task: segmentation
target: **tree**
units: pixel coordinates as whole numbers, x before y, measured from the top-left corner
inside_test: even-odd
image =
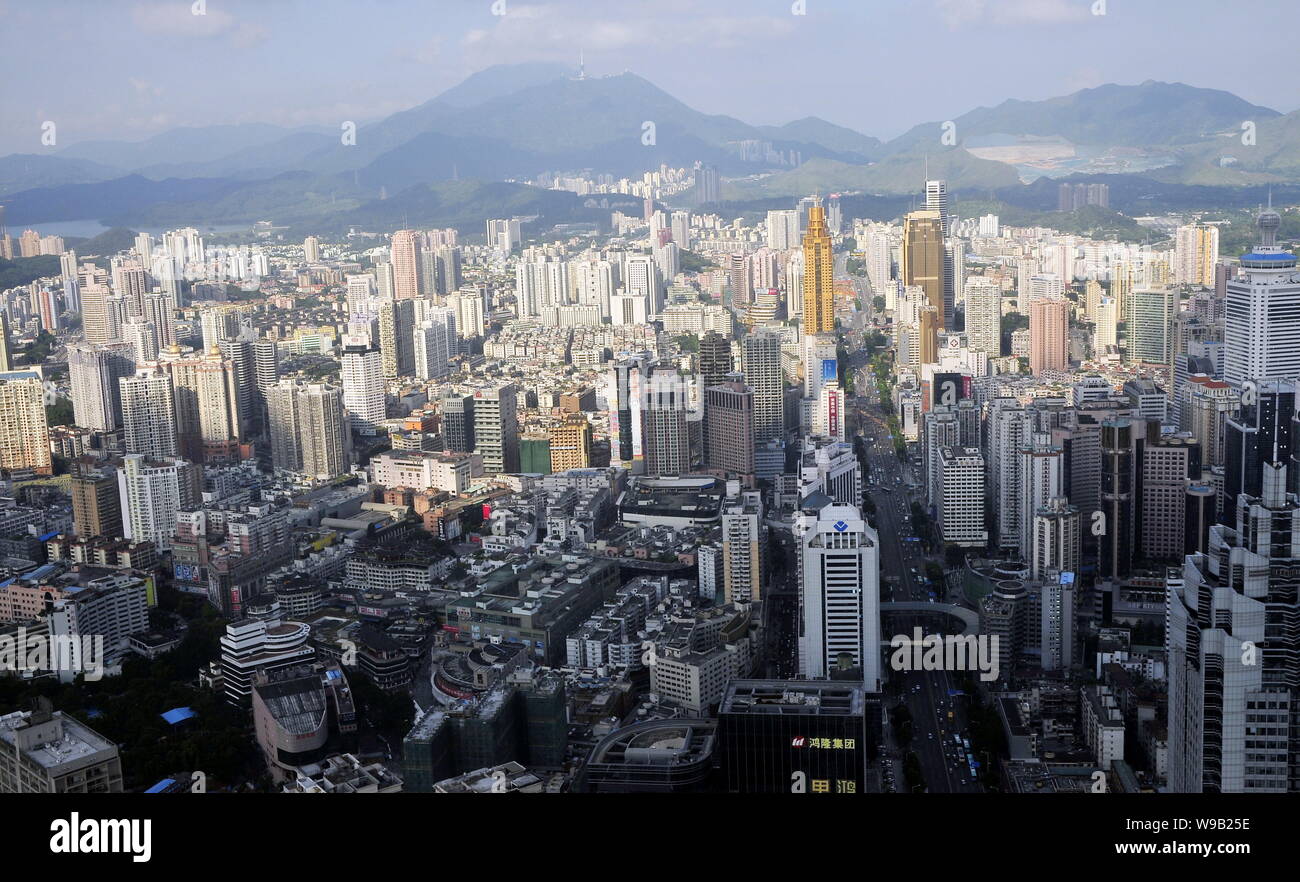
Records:
[[[53,405],[47,405],[45,409],[48,426],[67,426],[74,425],[74,410],[71,400],[59,397]]]

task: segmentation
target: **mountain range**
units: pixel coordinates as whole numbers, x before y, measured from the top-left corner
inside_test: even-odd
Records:
[[[478,222],[446,201],[458,193],[492,215],[491,198],[501,198],[522,212],[578,218],[594,206],[576,196],[501,182],[534,180],[539,174],[586,171],[633,177],[661,165],[713,164],[727,178],[723,199],[749,201],[839,190],[888,195],[913,194],[927,173],[948,179],[950,190],[992,191],[1018,187],[1041,175],[1128,171],[1158,187],[1190,184],[1221,187],[1300,182],[1300,111],[1284,115],[1222,91],[1151,81],[1132,86],[1106,85],[1043,101],[1010,100],[944,121],[924,123],[887,142],[811,116],[779,126],[753,126],[732,117],[700,113],[634,73],[582,79],[560,64],[529,63],[487,68],[423,104],[358,127],[352,144],[339,131],[258,124],[179,128],[139,142],[87,141],[51,153],[0,156],[0,194],[10,225],[87,219],[146,227],[176,223],[231,224],[269,219],[279,224],[424,224],[454,216],[467,225]],[[1243,141],[1244,123],[1250,123],[1254,144]]]

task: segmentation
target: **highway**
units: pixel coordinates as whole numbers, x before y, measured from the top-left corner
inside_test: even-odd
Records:
[[[910,510],[913,498],[919,498],[908,488],[920,485],[920,470],[899,461],[883,412],[879,409],[878,393],[862,347],[849,344],[849,370],[856,370],[855,385],[858,394],[853,408],[860,434],[872,440],[867,446],[868,473],[864,475],[864,488],[877,508],[873,518],[880,540],[881,600],[928,602],[932,587],[939,602],[947,599],[944,586],[928,586],[922,583],[928,558],[913,535]],[[886,654],[884,669],[888,681],[887,695],[896,689],[910,712],[913,723],[913,737],[907,748],[917,753],[927,792],[980,792],[984,790],[972,776],[966,760],[966,750],[955,743],[954,736],[968,737],[965,698],[951,694],[960,688],[959,680],[946,671],[921,672],[893,671]],[[882,621],[882,641],[887,641],[897,633],[911,635],[913,626],[920,625],[929,633],[949,624],[937,617],[892,615]],[[898,788],[906,787],[900,775],[896,777]],[[892,707],[895,702],[891,697],[886,706]]]

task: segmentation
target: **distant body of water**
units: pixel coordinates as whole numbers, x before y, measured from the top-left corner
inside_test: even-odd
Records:
[[[42,235],[55,235],[67,238],[71,237],[92,238],[110,228],[96,220],[75,220],[58,222],[17,225],[10,225],[8,232],[16,238],[25,230],[32,229]],[[226,225],[193,225],[202,233],[223,233],[248,231],[252,229],[252,224]],[[134,230],[160,236],[169,229],[176,229],[177,225],[166,228],[149,228],[141,229],[131,225]]]

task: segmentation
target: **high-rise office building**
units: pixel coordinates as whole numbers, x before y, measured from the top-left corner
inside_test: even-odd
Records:
[[[1101,430],[1102,465],[1101,476],[1100,505],[1101,519],[1090,515],[1089,530],[1098,540],[1098,577],[1105,579],[1120,579],[1130,574],[1133,561],[1137,470],[1135,459],[1135,442],[1146,431],[1143,421],[1123,418],[1102,421]]]
[[[1172,365],[1174,324],[1179,300],[1177,290],[1170,288],[1137,288],[1130,295],[1130,315],[1127,333],[1127,348],[1129,361],[1168,366]]]
[[[754,440],[756,445],[784,439],[784,381],[781,360],[781,346],[780,337],[773,333],[757,332],[744,337],[742,348],[743,377],[745,384],[752,390],[754,397]]]
[[[1242,494],[1232,501],[1230,524],[1209,527],[1208,553],[1187,555],[1181,567],[1168,570],[1166,646],[1168,657],[1168,790],[1181,793],[1279,793],[1300,791],[1300,738],[1293,720],[1300,691],[1300,640],[1291,624],[1300,615],[1295,573],[1300,571],[1300,515],[1295,496],[1287,496],[1287,465],[1263,464],[1259,480],[1260,495]]]
[[[718,750],[723,789],[731,793],[825,793],[848,794],[865,792],[868,758],[876,753],[883,724],[881,702],[857,681],[819,681],[733,680],[727,684],[718,712]]]
[[[942,447],[939,452],[937,521],[945,544],[961,547],[982,548],[987,544],[988,533],[985,527],[985,464],[980,449],[971,447]]]
[[[420,272],[420,238],[418,232],[411,230],[399,230],[393,234],[391,244],[391,260],[393,284],[393,295],[396,300],[407,300],[421,296],[424,292],[422,288]]]
[[[647,386],[642,416],[643,424],[642,433],[644,452],[645,474],[653,476],[689,474],[692,470],[692,455],[688,416],[691,409],[689,380],[670,370],[660,370],[653,373]]]
[[[1145,560],[1175,562],[1183,559],[1185,538],[1186,491],[1189,481],[1200,480],[1202,471],[1201,445],[1194,439],[1177,436],[1161,436],[1159,422],[1147,422],[1146,437],[1138,441],[1140,490],[1136,510],[1137,522],[1135,529],[1139,557]]]
[[[802,333],[806,335],[833,332],[835,327],[835,314],[832,239],[826,227],[822,205],[816,204],[809,207],[809,224],[803,236],[804,273],[802,281],[803,302]]]
[[[904,218],[903,239],[900,255],[900,277],[904,286],[917,286],[923,289],[927,303],[938,311],[938,328],[947,329],[949,320],[945,304],[945,287],[947,283],[945,269],[945,239],[943,231],[943,220],[938,210],[925,209],[911,212]]]
[[[800,611],[798,638],[800,675],[812,679],[828,678],[834,670],[846,667],[861,667],[864,688],[872,692],[879,691],[880,675],[879,545],[877,535],[854,506],[829,503],[827,498],[814,496],[805,501],[806,508],[796,516],[795,531],[799,545]]]
[[[1276,243],[1281,217],[1270,208],[1259,215],[1257,223],[1261,243],[1250,252],[1241,256],[1241,273],[1226,282],[1225,358],[1224,379],[1239,390],[1246,381],[1290,380],[1300,377],[1300,279],[1296,278],[1296,256]]]
[[[1298,439],[1293,436],[1293,416],[1296,412],[1295,383],[1284,380],[1274,380],[1255,384],[1250,403],[1243,403],[1238,414],[1224,418],[1224,518],[1232,518],[1236,497],[1243,493],[1253,497],[1262,494],[1261,476],[1264,464],[1286,462],[1294,453]],[[1294,483],[1297,476],[1288,475]]]
[[[754,453],[754,394],[738,377],[704,389],[705,443],[705,462],[708,468],[733,477],[753,476],[755,470]]]
[[[520,455],[517,404],[517,387],[511,383],[499,386],[475,391],[473,400],[474,438],[477,452],[482,456],[485,473],[489,475],[517,473],[520,467]]]
[[[441,428],[445,450],[449,452],[466,453],[473,452],[476,448],[474,430],[474,405],[475,399],[473,395],[453,393],[442,398],[440,405]]]
[[[1035,581],[1048,582],[1054,573],[1079,573],[1082,543],[1082,519],[1079,508],[1071,504],[1065,496],[1058,496],[1049,500],[1046,505],[1039,506],[1033,513],[1031,547],[1026,559],[1030,566],[1030,578]]]

